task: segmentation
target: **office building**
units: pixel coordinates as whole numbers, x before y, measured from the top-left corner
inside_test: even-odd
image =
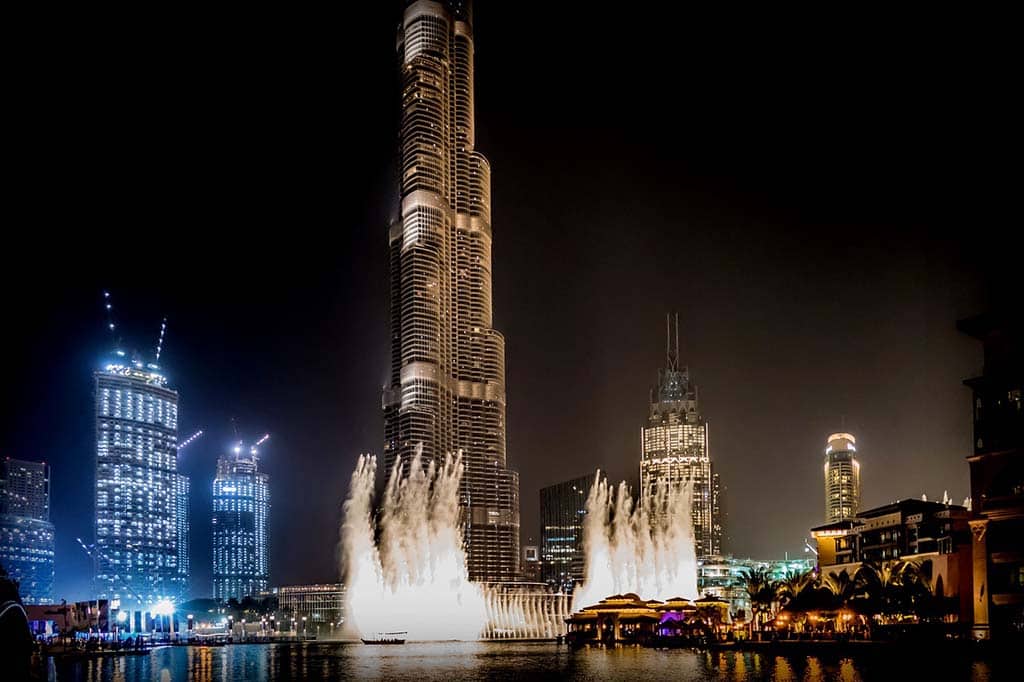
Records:
[[[723,525],[721,515],[721,484],[714,471],[709,452],[709,424],[699,410],[697,387],[691,380],[688,367],[680,365],[678,319],[666,316],[666,366],[659,371],[657,386],[652,390],[649,417],[641,433],[640,483],[643,490],[650,492],[664,479],[670,486],[689,485],[692,495],[692,520],[697,558],[720,555],[722,551]]]
[[[232,598],[240,600],[247,596],[255,597],[267,589],[269,573],[268,540],[267,530],[270,505],[269,477],[258,470],[258,446],[247,447],[237,444],[229,453],[218,460],[216,476],[213,483],[213,576],[214,598],[225,602]]]
[[[95,372],[96,455],[95,504],[95,591],[100,598],[121,601],[122,609],[147,607],[165,600],[176,602],[183,598],[188,585],[187,564],[182,555],[188,551],[180,530],[179,492],[183,484],[177,470],[178,397],[156,363],[143,363],[140,359],[129,360],[123,351],[118,350],[100,371]]]
[[[0,564],[12,580],[18,583],[21,599],[26,604],[45,604],[51,601],[54,576],[55,540],[54,525],[49,521],[50,503],[50,470],[45,463],[20,460],[7,457],[0,462]]]
[[[541,531],[540,562],[541,580],[554,590],[571,594],[576,584],[585,580],[585,552],[583,540],[583,525],[586,512],[586,502],[595,479],[595,475],[588,475],[542,488],[540,492],[540,513]]]

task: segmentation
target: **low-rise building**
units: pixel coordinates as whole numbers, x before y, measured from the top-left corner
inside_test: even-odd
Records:
[[[328,584],[294,585],[273,588],[270,593],[278,598],[278,610],[289,615],[299,623],[306,617],[307,627],[326,624],[337,632],[345,621],[344,605],[345,597],[345,586],[341,583],[332,583]],[[321,627],[321,635],[326,634]]]
[[[970,622],[970,587],[971,543],[968,521],[971,514],[965,507],[914,499],[906,499],[888,505],[863,511],[853,518],[845,519],[813,528],[811,532],[817,544],[818,564],[823,576],[845,572],[852,578],[863,563],[882,564],[899,560],[913,562],[922,567],[932,592],[938,596],[959,598],[958,615],[960,622]]]

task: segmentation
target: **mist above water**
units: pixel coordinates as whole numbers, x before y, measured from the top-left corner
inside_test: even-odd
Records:
[[[595,604],[608,596],[632,592],[644,599],[697,598],[697,570],[691,511],[692,489],[689,484],[670,485],[661,479],[653,490],[642,491],[636,503],[624,481],[614,489],[598,470],[587,500],[583,531],[586,558],[585,581],[574,593],[573,610]]]
[[[459,523],[458,489],[463,472],[461,456],[446,456],[440,468],[432,461],[424,463],[419,447],[404,477],[399,462],[392,468],[379,512],[380,545],[375,542],[377,528],[373,507],[376,457],[362,455],[353,474],[342,527],[343,569],[347,586],[346,614],[349,625],[362,637],[372,637],[381,632],[407,631],[409,640],[478,640],[486,622],[486,607],[481,585],[469,582]]]

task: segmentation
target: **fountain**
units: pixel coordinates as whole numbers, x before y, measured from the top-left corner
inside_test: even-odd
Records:
[[[691,600],[697,598],[697,569],[692,528],[691,505],[692,489],[688,484],[670,485],[662,480],[651,490],[643,491],[636,506],[625,482],[620,483],[616,492],[598,470],[587,500],[583,532],[586,557],[585,582],[574,592],[573,607],[574,611],[616,594],[635,593],[643,599],[663,599],[681,597]]]
[[[392,469],[380,508],[380,545],[375,542],[376,526],[373,515],[373,504],[376,457],[362,455],[353,474],[349,496],[344,505],[342,541],[347,589],[346,611],[349,622],[360,635],[377,632],[406,631],[410,640],[477,640],[484,630],[487,612],[482,586],[469,581],[459,525],[458,491],[463,469],[461,456],[446,456],[440,468],[432,460],[424,466],[421,447],[409,464],[408,476],[403,476],[399,461]]]
[[[460,525],[459,485],[463,471],[461,455],[446,456],[442,464],[424,461],[419,447],[404,476],[399,462],[392,468],[377,517],[374,512],[376,457],[362,455],[353,474],[341,532],[348,623],[361,638],[382,632],[407,631],[409,640],[454,640],[552,638],[564,633],[564,623],[571,613],[568,595],[549,593],[542,585],[529,583],[480,584],[469,581]],[[587,559],[586,582],[575,592],[572,611],[618,593],[633,592],[644,598],[697,597],[696,570],[690,512],[690,488],[659,485],[636,506],[624,482],[616,493],[598,473],[588,500],[584,531]]]

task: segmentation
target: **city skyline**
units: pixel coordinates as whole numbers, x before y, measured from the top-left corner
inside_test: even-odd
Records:
[[[664,311],[680,309],[685,357],[699,372],[704,409],[715,417],[715,457],[731,490],[733,528],[764,526],[769,532],[734,535],[732,551],[753,556],[800,550],[810,519],[821,517],[821,439],[848,429],[886,470],[864,468],[865,509],[910,496],[966,495],[971,399],[959,381],[979,373],[980,352],[955,332],[954,321],[986,308],[984,250],[952,209],[936,210],[919,199],[955,185],[935,166],[934,131],[946,128],[931,107],[920,106],[924,129],[917,134],[886,128],[865,107],[843,112],[847,99],[826,91],[835,111],[816,123],[794,115],[821,96],[800,95],[804,82],[785,82],[768,119],[744,120],[744,97],[713,98],[730,65],[698,76],[683,120],[630,116],[623,104],[592,104],[599,71],[545,68],[587,48],[566,10],[555,8],[543,27],[487,6],[477,9],[480,143],[495,163],[495,326],[508,333],[509,459],[521,472],[522,538],[537,534],[536,490],[600,466],[614,480],[635,477],[636,425],[642,423],[650,373],[661,357],[657,334]],[[293,126],[306,149],[325,144],[361,172],[343,191],[326,161],[262,165],[246,139],[228,139],[232,182],[161,145],[125,168],[148,167],[162,181],[144,184],[122,169],[116,176],[129,190],[109,221],[124,228],[185,197],[139,236],[141,252],[159,253],[175,278],[150,278],[147,258],[102,272],[94,263],[110,247],[77,237],[40,268],[43,282],[15,298],[10,317],[30,332],[4,340],[5,357],[17,359],[4,404],[15,404],[0,427],[0,455],[52,462],[58,546],[57,596],[87,594],[72,578],[90,565],[73,540],[89,537],[91,415],[81,414],[104,343],[95,297],[105,287],[123,293],[125,311],[139,321],[156,304],[170,316],[167,374],[184,395],[181,435],[238,417],[242,424],[269,425],[291,461],[266,463],[283,496],[270,536],[336,537],[338,509],[356,455],[382,447],[379,396],[388,368],[383,226],[396,217],[394,26],[398,10],[361,8],[365,33],[341,48],[348,59],[371,62],[347,87],[360,96],[358,139],[345,146],[306,131],[329,128],[333,103],[300,99],[296,109],[313,117],[309,126]],[[171,245],[158,236],[184,216],[228,213],[240,205],[239,223],[290,226],[298,238],[277,248],[261,240],[204,238],[212,223],[185,224]],[[229,433],[214,429],[181,458],[192,483],[194,515],[212,507],[206,488]],[[337,561],[326,548],[305,542],[287,562],[271,559],[278,583],[331,582]],[[648,54],[603,72],[616,88],[640,97],[668,79],[655,38]],[[100,183],[82,166],[68,190],[85,214],[108,215]],[[145,115],[120,132],[104,123],[116,155],[128,156],[154,122]],[[311,249],[313,226],[338,225],[338,205],[346,206],[339,249]],[[853,138],[828,148],[835,161],[816,151],[823,131],[848,130]],[[900,140],[898,171],[879,167],[871,155]],[[882,74],[881,90],[899,99],[898,77],[886,77],[881,58],[862,67]],[[209,584],[207,549],[191,556],[198,584]],[[527,27],[548,50],[513,50]],[[209,547],[209,531],[193,523],[193,549]],[[534,80],[530,102],[516,98],[524,72]],[[301,160],[271,143],[268,153],[276,161]],[[584,27],[614,30],[603,17],[583,17]],[[198,177],[191,193],[174,184],[179,177]],[[200,148],[216,139],[198,127]],[[660,94],[641,103],[656,112]]]

